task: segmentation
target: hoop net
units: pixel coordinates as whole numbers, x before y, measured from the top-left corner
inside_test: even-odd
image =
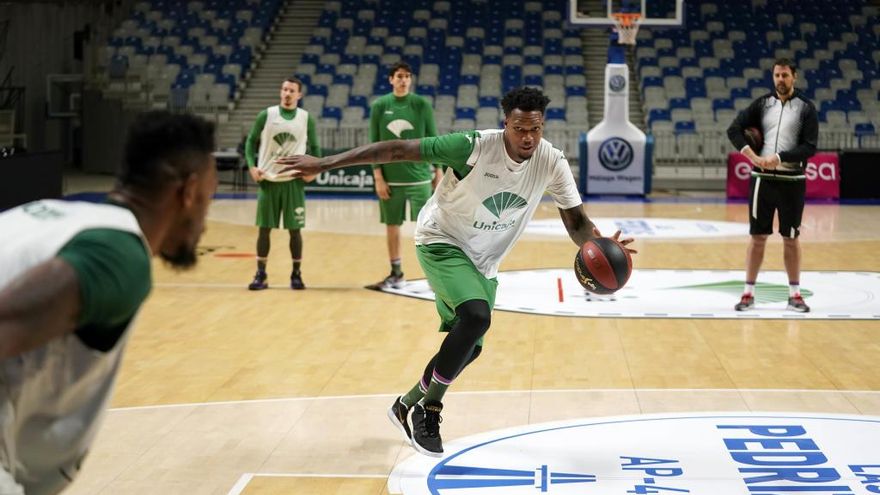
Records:
[[[618,36],[618,43],[623,44],[635,45],[638,32],[641,14],[637,13],[623,13],[619,12],[612,14]]]

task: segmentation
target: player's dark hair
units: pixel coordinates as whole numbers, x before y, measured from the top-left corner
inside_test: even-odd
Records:
[[[285,80],[285,82],[289,82],[292,83],[297,84],[298,88],[300,92],[303,92],[303,84],[302,80],[295,76],[288,76]]]
[[[389,68],[388,77],[393,77],[396,72],[401,69],[411,74],[413,73],[411,66],[406,62],[402,61],[398,61]]]
[[[793,61],[790,59],[782,57],[775,60],[774,63],[774,67],[779,66],[788,67],[793,75],[796,75],[797,71],[796,67]]]
[[[538,111],[544,114],[547,107],[551,100],[539,90],[535,88],[525,87],[519,87],[508,92],[503,98],[501,103],[505,116],[509,116],[514,109],[518,109],[524,112]]]
[[[209,161],[201,158],[215,150],[215,124],[190,114],[175,114],[162,110],[143,113],[136,117],[129,129],[124,151],[124,161],[117,175],[117,186],[151,192],[157,191],[170,182],[188,177],[192,173],[199,172],[198,168]]]

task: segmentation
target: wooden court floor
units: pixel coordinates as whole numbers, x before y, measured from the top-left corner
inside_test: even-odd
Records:
[[[244,289],[254,272],[254,200],[219,200],[213,205],[198,267],[193,272],[175,273],[156,261],[153,291],[133,334],[106,422],[71,494],[384,494],[386,478],[395,464],[413,453],[388,423],[384,412],[396,396],[413,385],[441,340],[432,302],[364,290],[361,286],[381,279],[387,272],[384,232],[374,200],[309,199],[303,271],[307,291],[287,290],[290,263],[285,232],[274,231],[268,271],[271,290],[253,293]],[[880,321],[843,321],[566,318],[495,311],[484,354],[456,381],[447,397],[442,430],[446,440],[509,426],[580,417],[683,411],[797,411],[880,415]],[[804,271],[880,271],[880,206],[807,205],[802,236]],[[673,240],[637,239],[635,268],[742,269],[747,241],[746,237]],[[654,217],[747,222],[747,205],[718,202],[588,202],[590,217]],[[508,256],[501,270],[568,267],[576,248],[566,239],[524,237]],[[403,264],[408,279],[422,278],[411,243],[411,223],[404,227]],[[768,244],[764,270],[782,270],[782,241],[775,235]],[[558,216],[548,201],[539,208],[538,219]]]

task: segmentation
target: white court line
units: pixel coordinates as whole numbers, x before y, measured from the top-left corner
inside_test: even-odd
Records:
[[[240,495],[254,477],[291,478],[344,478],[367,479],[384,479],[388,478],[389,474],[326,474],[304,473],[244,473],[230,490],[227,495]]]
[[[170,283],[156,283],[152,286],[160,288],[197,288],[220,289],[240,289],[244,292],[246,288],[245,284],[235,283]],[[341,285],[337,286],[329,285],[309,285],[307,290],[366,290],[364,286],[346,285],[348,286]],[[290,288],[287,285],[281,284],[282,285],[270,286],[268,290],[277,289],[283,289],[290,292]]]
[[[244,473],[237,481],[233,486],[228,493],[228,495],[238,495],[242,493],[242,492],[250,482],[254,476],[253,473]]]
[[[569,393],[584,393],[588,392],[603,393],[620,393],[657,392],[678,393],[689,392],[706,393],[710,392],[749,393],[783,393],[826,394],[831,393],[880,395],[880,391],[870,390],[809,389],[685,389],[569,389],[476,391],[447,392],[446,396],[465,395],[503,395],[526,394]],[[382,394],[300,397],[262,399],[166,404],[111,408],[108,410],[116,412],[171,408],[247,404],[331,400],[350,400],[395,397],[400,393]]]

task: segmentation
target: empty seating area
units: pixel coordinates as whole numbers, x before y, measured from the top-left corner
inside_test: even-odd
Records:
[[[487,0],[479,3],[462,0],[440,1],[418,0],[398,3],[363,0],[328,1],[296,72],[308,86],[303,106],[319,118],[319,128],[339,131],[331,135],[351,136],[350,142],[365,142],[370,102],[390,91],[387,69],[401,59],[412,66],[415,74],[414,91],[432,101],[439,131],[474,128],[496,128],[501,122],[500,100],[506,91],[520,85],[541,87],[552,100],[547,113],[548,133],[571,129],[582,131],[588,127],[584,67],[579,30],[565,28],[563,20],[564,1]],[[574,152],[576,136],[568,148]]]
[[[726,129],[737,113],[755,98],[772,90],[772,65],[777,57],[790,57],[798,68],[798,87],[816,104],[820,120],[820,148],[826,149],[877,146],[877,130],[880,126],[880,19],[877,8],[861,0],[844,0],[837,2],[802,0],[796,3],[753,0],[749,2],[686,2],[684,27],[676,29],[644,29],[640,32],[636,53],[637,75],[640,83],[647,128],[656,136],[656,162],[720,163],[730,149],[726,136]]]
[[[136,3],[133,14],[117,28],[99,54],[92,82],[104,91],[105,96],[122,99],[128,108],[166,108],[191,111],[222,122],[227,116],[243,78],[250,70],[283,0],[215,0],[180,2],[172,0],[153,0]]]
[[[545,136],[573,157],[577,155],[577,135],[589,128],[587,110],[587,95],[582,30],[569,27],[565,20],[567,0],[415,0],[401,3],[382,0],[336,0],[325,2],[302,55],[291,59],[289,70],[303,79],[307,91],[301,105],[316,117],[323,147],[346,148],[367,142],[370,103],[390,91],[387,69],[397,61],[407,61],[415,70],[414,91],[432,101],[438,131],[498,127],[503,119],[499,101],[507,91],[522,84],[541,88],[552,99],[546,114]],[[772,62],[779,57],[792,58],[799,69],[797,87],[816,103],[820,119],[820,149],[880,147],[880,9],[864,0],[801,0],[797,3],[762,0],[735,2],[685,0],[684,25],[679,28],[641,27],[635,52],[634,78],[640,89],[646,129],[654,135],[657,175],[671,173],[677,177],[716,180],[724,177],[726,154],[731,150],[725,131],[738,112],[758,96],[772,91]],[[92,83],[131,108],[167,108],[192,111],[224,123],[245,86],[243,82],[257,66],[283,4],[295,10],[296,0],[150,0],[137,3],[130,17],[114,31],[101,51]],[[652,0],[653,16],[667,15],[674,7],[674,0]],[[604,65],[589,68],[604,72]]]

